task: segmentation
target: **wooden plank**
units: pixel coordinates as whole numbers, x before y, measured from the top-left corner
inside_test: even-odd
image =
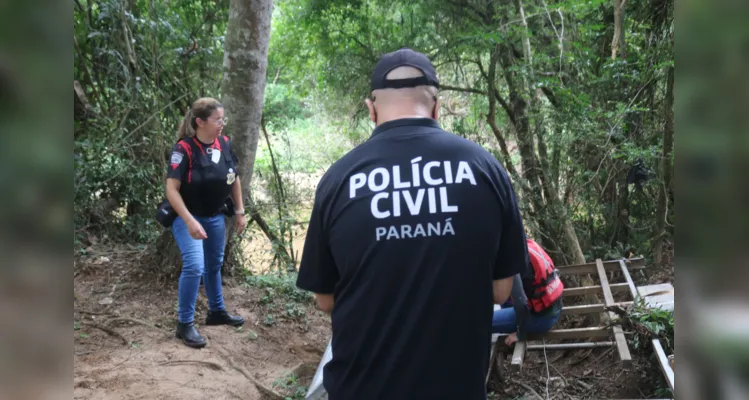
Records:
[[[550,351],[555,350],[578,349],[584,349],[604,347],[610,347],[615,345],[615,343],[610,341],[606,341],[602,342],[593,342],[573,343],[569,343],[538,345],[526,345],[526,351],[540,351],[545,349]]]
[[[640,296],[645,297],[654,295],[659,294],[663,294],[670,293],[674,292],[674,288],[672,284],[668,283],[664,283],[660,284],[646,285],[637,287],[637,291]]]
[[[602,262],[599,258],[596,262],[597,272],[599,276],[601,283],[604,299],[606,305],[612,305],[614,302],[614,298],[611,290],[609,284],[607,275],[602,263]]]
[[[501,346],[499,344],[500,342],[494,338],[495,334],[493,337],[492,344],[490,352],[490,361],[488,370],[485,379],[485,384],[488,384],[491,374],[494,369],[496,364],[496,360]],[[504,344],[504,342],[501,343]]]
[[[652,344],[655,351],[662,371],[668,383],[673,394],[674,391],[674,372],[670,365],[667,357],[661,345],[660,340],[656,339],[652,339]]]
[[[588,263],[586,264],[581,264],[556,267],[561,276],[568,275],[578,275],[595,274],[597,271],[597,263]],[[623,260],[627,266],[629,270],[638,269],[645,269],[644,259],[640,258],[627,259]],[[606,271],[619,271],[620,269],[619,260],[610,260],[602,263]]]
[[[561,329],[548,331],[546,334],[530,334],[527,336],[527,340],[534,341],[538,340],[539,341],[544,339],[549,340],[589,339],[592,338],[608,338],[612,335],[610,329],[603,327],[589,327],[585,328]],[[503,344],[507,334],[497,334],[497,343]]]
[[[602,289],[600,285],[595,285],[593,286],[573,287],[564,289],[563,294],[564,297],[576,296],[580,296],[590,294],[602,294]],[[619,283],[615,284],[609,284],[613,294],[614,293],[618,293],[625,292],[629,290],[627,283]]]
[[[514,348],[512,357],[511,366],[515,369],[519,371],[522,367],[523,362],[526,350],[526,343],[523,341],[517,341]]]
[[[623,331],[620,325],[614,325],[612,328],[617,346],[618,353],[622,362],[628,365],[632,359]],[[603,263],[600,259],[596,259],[596,265],[604,296],[605,304],[609,308],[614,305],[614,298],[609,285],[605,269]],[[616,317],[613,312],[608,312],[609,318],[613,321]]]
[[[609,260],[605,261],[604,263],[607,268],[607,271],[614,271],[618,270],[618,265],[617,265],[620,260],[624,261],[628,268],[631,270],[645,269],[645,259],[641,257],[635,257],[628,259],[624,258]],[[594,262],[587,264],[598,265]]]
[[[595,314],[603,312],[605,307],[604,304],[595,304],[593,305],[587,305],[565,306],[561,311],[561,315],[570,315],[591,314]]]
[[[565,306],[561,311],[561,315],[569,315],[590,314],[601,313],[605,311],[605,304],[595,304],[593,305],[587,305]],[[613,305],[625,307],[633,304],[633,301],[615,303]]]
[[[667,311],[674,311],[675,306],[675,302],[673,296],[656,296],[654,297],[650,297],[646,298],[645,302],[646,302],[648,308],[655,309],[659,309]]]
[[[633,301],[637,299],[637,290],[632,278],[624,261],[625,260],[619,260],[619,263],[622,273],[624,276],[628,287]]]
[[[670,311],[674,311],[674,305],[675,297],[674,288],[669,282],[664,284],[648,285],[637,287],[637,292],[645,301],[648,307],[653,308],[659,308]]]

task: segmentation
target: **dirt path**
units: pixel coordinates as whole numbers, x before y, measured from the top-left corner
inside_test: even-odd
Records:
[[[264,395],[258,387],[262,386],[296,399],[305,391],[303,379],[289,375],[295,371],[314,369],[322,354],[329,334],[329,324],[327,317],[310,305],[287,298],[271,286],[263,288],[244,285],[224,288],[225,301],[229,309],[242,315],[247,323],[240,329],[224,326],[200,326],[201,333],[209,339],[207,347],[199,350],[187,348],[173,336],[176,314],[176,289],[156,290],[142,283],[128,282],[124,277],[106,276],[118,268],[111,262],[102,264],[95,275],[80,276],[75,279],[74,350],[74,399],[261,399]],[[196,321],[204,321],[207,308],[202,292],[198,299]],[[278,295],[267,296],[276,290]]]
[[[247,321],[242,328],[200,326],[200,331],[208,340],[208,347],[198,350],[188,348],[174,337],[177,304],[176,281],[171,288],[156,288],[152,283],[131,281],[125,271],[133,271],[133,260],[126,255],[75,261],[79,266],[74,282],[74,399],[283,399],[302,400],[330,335],[329,318],[312,305],[307,294],[295,290],[293,280],[267,276],[255,276],[245,285],[224,285],[225,302],[231,311],[241,314]],[[664,385],[658,369],[641,350],[630,368],[623,367],[612,348],[585,351],[528,353],[521,373],[508,372],[509,360],[504,361],[506,375],[502,381],[490,384],[490,400],[544,396],[548,388],[551,397],[561,399],[613,398],[647,398],[654,394],[664,397],[657,389]],[[204,321],[208,309],[202,289],[196,308],[196,321]],[[557,328],[577,327],[575,317],[564,317]]]

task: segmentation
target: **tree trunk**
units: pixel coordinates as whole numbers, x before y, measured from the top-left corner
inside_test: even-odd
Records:
[[[627,0],[613,0],[614,8],[614,32],[611,49],[611,56],[612,60],[616,60],[617,56],[617,53],[620,53],[622,58],[627,58],[624,24],[624,10]]]
[[[516,9],[521,18],[520,20],[524,28],[525,33],[522,36],[523,56],[524,54],[526,66],[532,67],[533,64],[532,59],[532,54],[530,45],[530,41],[528,32],[529,30],[524,10],[519,0],[514,1]],[[532,68],[529,68],[529,72],[532,72]]]
[[[223,102],[230,122],[226,127],[227,133],[232,139],[234,150],[239,162],[238,171],[242,179],[242,195],[245,205],[250,204],[250,190],[262,116],[267,67],[267,58],[270,35],[272,8],[272,0],[231,0],[225,40],[224,67],[221,90]],[[241,257],[232,253],[237,241],[230,223],[227,235],[224,270],[231,275]]]
[[[272,0],[231,0],[225,42],[224,68],[221,92],[227,115],[230,121],[226,128],[234,144],[234,150],[239,161],[238,169],[242,178],[243,198],[248,200],[250,186],[259,137],[259,132],[262,114],[266,78],[268,47],[270,35],[272,4]]]
[[[672,175],[672,167],[671,162],[673,147],[674,125],[674,115],[673,111],[674,97],[674,66],[668,68],[667,85],[665,107],[665,126],[663,144],[663,150],[661,164],[661,181],[656,212],[657,216],[653,249],[653,254],[656,265],[662,265],[663,244],[666,233],[666,224],[669,213],[669,199],[668,192],[671,185]]]
[[[616,215],[617,221],[615,225],[615,233],[610,244],[611,248],[616,248],[618,242],[627,249],[629,245],[630,205],[629,185],[627,179],[627,168],[620,162],[615,163],[620,169],[618,180],[616,184],[612,183],[612,187],[617,199]]]
[[[543,234],[539,239],[542,246],[556,253],[567,263],[582,264],[585,260],[573,225],[566,213],[562,202],[555,187],[549,182],[550,171],[543,170],[536,154],[534,143],[535,139],[531,129],[528,102],[523,97],[517,83],[516,72],[511,71],[515,61],[512,49],[508,46],[503,46],[502,57],[506,83],[508,87],[510,107],[518,144],[523,170],[523,175],[526,179],[530,188],[538,188],[526,194],[537,214],[537,223]],[[533,73],[529,72],[530,78],[524,79],[531,101],[535,102],[535,92],[531,89],[533,85]],[[538,104],[530,110],[539,114]],[[530,48],[525,48],[526,57],[530,56]],[[516,2],[517,9],[522,10],[518,2]],[[543,128],[537,124],[536,129]]]
[[[181,272],[182,260],[180,252],[173,235],[170,229],[164,229],[157,240],[151,246],[151,248],[142,263],[143,267],[142,276],[148,280],[155,280],[159,286],[168,286],[177,283]]]
[[[503,156],[506,170],[515,180],[517,185],[524,186],[519,177],[516,170],[512,164],[511,157],[506,141],[496,122],[496,104],[497,100],[495,96],[496,86],[496,69],[499,58],[500,47],[497,44],[493,49],[490,55],[490,64],[488,69],[488,73],[485,77],[487,81],[488,90],[489,112],[487,116],[487,121],[492,131],[500,146],[500,149]]]
[[[278,203],[277,208],[280,228],[277,236],[273,235],[269,229],[264,229],[264,231],[273,245],[274,251],[280,262],[279,265],[283,266],[282,271],[291,272],[296,271],[296,264],[293,255],[293,248],[291,248],[293,240],[293,227],[284,221],[284,217],[289,214],[287,209],[288,205],[286,195],[284,189],[282,177],[278,168],[264,120],[261,123],[261,127],[271,160],[271,165],[275,180],[277,197]],[[290,235],[287,243],[286,233],[288,227]],[[288,244],[291,251],[287,250],[286,244]],[[262,227],[260,219],[256,221]]]

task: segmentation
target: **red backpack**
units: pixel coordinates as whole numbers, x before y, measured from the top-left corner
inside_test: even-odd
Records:
[[[530,263],[534,272],[534,281],[532,287],[532,294],[528,299],[531,309],[535,312],[539,312],[544,310],[550,306],[562,296],[564,287],[555,270],[553,261],[543,249],[533,240],[527,238],[527,244]]]

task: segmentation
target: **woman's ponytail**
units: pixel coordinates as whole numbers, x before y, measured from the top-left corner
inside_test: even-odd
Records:
[[[193,126],[195,118],[193,114],[192,109],[189,109],[186,113],[182,121],[179,126],[178,131],[178,139],[189,138],[195,136],[195,127]]]

